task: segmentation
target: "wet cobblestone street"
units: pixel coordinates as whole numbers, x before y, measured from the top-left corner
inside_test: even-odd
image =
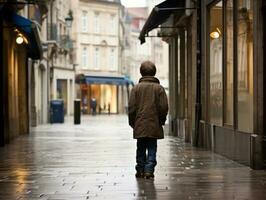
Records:
[[[69,200],[102,199],[116,200],[147,199],[172,200],[181,199],[265,199],[266,189],[266,172],[253,170],[221,156],[202,149],[196,149],[174,137],[168,137],[158,142],[157,166],[154,180],[135,179],[135,157],[136,141],[132,139],[132,129],[128,126],[126,115],[121,116],[109,116],[83,117],[80,125],[73,125],[72,117],[63,124],[43,125],[33,129],[30,136],[22,136],[11,143],[0,149],[0,199],[7,200],[24,199],[31,200],[35,199],[46,200]]]

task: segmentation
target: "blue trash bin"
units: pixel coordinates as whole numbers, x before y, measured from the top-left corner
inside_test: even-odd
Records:
[[[50,122],[53,123],[64,123],[64,101],[62,100],[51,100],[50,105],[51,112],[50,113]]]

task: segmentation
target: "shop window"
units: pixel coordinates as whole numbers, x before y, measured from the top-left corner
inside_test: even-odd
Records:
[[[210,21],[209,32],[210,42],[209,46],[210,50],[209,53],[210,57],[209,64],[209,92],[209,112],[210,122],[218,125],[222,125],[223,113],[222,111],[223,107],[223,80],[222,76],[223,56],[223,37],[222,33],[223,27],[223,5],[222,0],[210,8]]]
[[[234,31],[233,24],[233,11],[234,13],[233,4],[233,0],[227,0],[226,5],[226,53],[225,74],[225,92],[224,96],[225,106],[225,110],[224,114],[225,124],[229,125],[233,125],[233,115],[234,111],[233,110],[233,99],[234,101],[233,94],[233,75],[234,55],[234,40],[233,36]]]
[[[253,6],[253,0],[239,0],[238,5],[238,17],[237,21],[238,27],[237,39],[238,55],[238,130],[246,132],[253,132],[253,10],[252,12]]]

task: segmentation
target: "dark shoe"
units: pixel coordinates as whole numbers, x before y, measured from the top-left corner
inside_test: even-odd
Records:
[[[149,172],[145,172],[144,174],[144,178],[147,179],[153,179],[154,178],[154,174]]]
[[[136,178],[144,178],[144,173],[142,172],[137,172],[135,175]]]

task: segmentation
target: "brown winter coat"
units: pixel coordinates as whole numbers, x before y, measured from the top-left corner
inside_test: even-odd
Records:
[[[159,84],[159,80],[157,78],[149,76],[145,76],[140,79],[139,83],[132,89],[129,101],[129,107],[128,111],[129,119],[129,124],[134,130],[134,139],[146,137],[160,139],[164,138],[164,135],[162,127],[165,123],[168,110],[168,103],[166,94],[164,88]]]

